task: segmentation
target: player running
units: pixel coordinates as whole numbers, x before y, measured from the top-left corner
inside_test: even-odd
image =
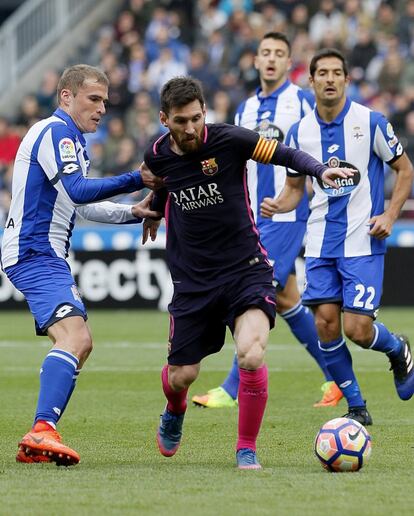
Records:
[[[318,345],[318,337],[311,311],[302,305],[295,274],[295,261],[300,251],[304,237],[309,210],[307,196],[305,192],[297,208],[288,213],[276,214],[270,219],[261,217],[259,206],[265,197],[274,197],[282,190],[287,172],[284,167],[249,160],[247,164],[248,168],[248,185],[251,204],[261,241],[273,266],[276,289],[276,311],[285,320],[293,334],[315,360],[323,373],[325,380],[321,389],[323,393],[322,399],[313,405],[316,407],[335,406],[343,396],[340,390],[333,381]],[[264,35],[259,45],[255,59],[255,65],[260,77],[260,86],[255,93],[240,105],[236,113],[235,124],[254,130],[266,139],[283,142],[291,126],[313,109],[313,98],[309,100],[304,91],[289,81],[288,76],[291,65],[291,47],[288,39],[283,33],[271,32]],[[231,369],[223,383],[219,387],[209,390],[206,394],[193,396],[192,401],[198,405],[210,408],[237,407],[239,382],[237,355],[235,355]]]
[[[167,366],[162,369],[162,385],[167,401],[157,435],[158,446],[163,456],[173,456],[179,447],[186,408],[188,387],[197,378],[202,358],[220,350],[223,346],[226,326],[232,331],[236,345],[240,380],[238,437],[236,449],[237,464],[240,469],[257,469],[261,467],[256,456],[256,443],[267,400],[268,373],[263,358],[270,328],[274,326],[275,308],[275,288],[273,284],[273,270],[268,261],[266,252],[260,243],[250,206],[247,188],[246,163],[248,159],[293,167],[300,172],[318,177],[335,188],[334,177],[348,178],[353,174],[352,170],[326,167],[305,153],[291,149],[275,140],[267,141],[254,131],[224,124],[205,124],[205,104],[200,83],[192,78],[178,77],[167,82],[162,89],[160,121],[170,130],[145,151],[145,162],[155,175],[164,179],[168,195],[165,213],[167,228],[167,257],[175,292],[170,306],[170,334]]]
[[[54,344],[42,364],[40,372],[40,389],[33,428],[20,440],[16,461],[28,463],[51,462],[68,466],[79,462],[80,458],[77,452],[62,443],[60,434],[56,430],[56,426],[64,411],[73,392],[80,369],[92,350],[92,338],[86,322],[87,314],[68,264],[65,259],[68,255],[69,241],[77,213],[91,220],[116,223],[140,222],[144,217],[157,214],[149,210],[150,197],[133,207],[109,202],[95,203],[121,193],[133,192],[144,188],[144,178],[138,171],[103,179],[88,179],[89,158],[86,153],[84,133],[95,132],[105,112],[105,103],[108,98],[108,79],[99,69],[85,65],[76,65],[64,70],[57,88],[59,106],[52,116],[33,125],[21,143],[15,161],[12,184],[12,201],[5,227],[1,253],[3,269],[14,286],[23,293],[35,320],[36,335],[47,335]],[[145,183],[149,187],[156,187],[153,176],[146,176]]]
[[[295,148],[304,150],[329,166],[349,166],[356,170],[354,177],[337,181],[339,188],[334,189],[319,179],[313,179],[314,196],[311,203],[306,250],[306,282],[302,302],[312,307],[323,353],[329,370],[348,402],[347,416],[369,426],[372,422],[352,367],[352,359],[342,334],[342,325],[346,336],[361,347],[385,353],[390,361],[398,396],[404,400],[410,399],[414,392],[414,374],[412,357],[407,337],[391,333],[386,326],[375,321],[381,298],[384,266],[385,240],[391,233],[393,225],[410,193],[413,179],[413,167],[391,125],[383,115],[346,98],[346,90],[349,80],[347,65],[341,53],[334,49],[323,49],[313,57],[310,66],[310,81],[316,95],[316,109],[294,125],[288,137],[288,142]],[[262,214],[270,218],[275,213],[289,211],[301,201],[305,181],[290,169],[285,187],[281,195],[276,199],[266,198],[262,205]],[[388,207],[384,211],[384,162],[396,172],[397,177]]]

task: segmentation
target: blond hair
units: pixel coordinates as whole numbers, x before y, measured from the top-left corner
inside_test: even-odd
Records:
[[[77,93],[87,79],[95,79],[99,83],[109,86],[109,80],[105,73],[96,67],[84,64],[77,64],[65,69],[58,83],[57,90],[58,103],[60,103],[60,95],[63,89],[69,89],[75,97]]]

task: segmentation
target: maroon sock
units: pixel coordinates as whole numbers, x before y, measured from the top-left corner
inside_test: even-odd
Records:
[[[239,368],[239,372],[240,380],[238,396],[239,412],[237,450],[244,448],[249,448],[256,451],[256,443],[264,413],[268,396],[268,373],[267,366],[264,365],[255,371]]]
[[[177,414],[181,414],[185,413],[187,406],[187,396],[188,388],[178,392],[173,390],[170,386],[168,382],[168,365],[165,365],[163,369],[161,374],[163,390],[165,395],[167,399],[167,409],[171,412]]]

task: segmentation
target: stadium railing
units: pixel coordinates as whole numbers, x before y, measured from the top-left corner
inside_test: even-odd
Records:
[[[28,0],[7,19],[0,28],[0,61],[1,65],[0,82],[0,109],[7,110],[12,99],[10,92],[16,92],[16,86],[20,81],[25,80],[25,75],[31,68],[36,67],[45,55],[51,55],[51,51],[56,49],[58,44],[62,42],[66,35],[70,38],[60,53],[59,66],[64,65],[71,48],[77,44],[76,30],[92,12],[102,10],[115,4],[114,0],[102,0],[98,2],[94,0]]]

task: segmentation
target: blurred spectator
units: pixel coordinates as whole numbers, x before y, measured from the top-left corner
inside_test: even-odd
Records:
[[[292,11],[291,16],[290,23],[287,28],[287,34],[290,41],[292,42],[295,38],[299,32],[308,32],[309,26],[309,12],[308,7],[305,3],[301,3],[296,5]]]
[[[96,42],[92,42],[85,54],[85,63],[95,66],[100,64],[104,56],[109,53],[113,53],[116,58],[120,56],[122,49],[121,45],[115,41],[115,30],[113,26],[105,25],[99,29]]]
[[[342,15],[336,8],[333,0],[321,0],[319,11],[314,14],[310,19],[309,32],[310,39],[314,44],[319,45],[324,37],[328,34],[336,35],[340,34],[342,22]]]
[[[143,159],[145,150],[149,142],[155,140],[156,136],[160,135],[162,130],[166,130],[160,124],[158,120],[157,121],[152,118],[150,111],[141,111],[136,113],[132,130],[130,134],[134,141],[136,152],[136,160],[140,163]]]
[[[107,107],[108,114],[116,116],[122,116],[124,112],[130,104],[133,95],[129,92],[127,84],[127,71],[122,65],[117,65],[108,72],[109,84],[109,97]]]
[[[136,43],[131,46],[129,50],[128,71],[128,91],[131,93],[136,93],[142,88],[145,75],[146,65],[146,56],[144,47],[140,43]]]
[[[104,175],[105,167],[105,150],[104,145],[100,140],[96,140],[91,142],[88,148],[88,154],[90,159],[91,165],[87,175],[90,177],[101,177]]]
[[[270,2],[264,2],[259,8],[259,12],[253,13],[249,16],[250,23],[255,31],[255,35],[258,40],[262,38],[265,33],[276,31],[283,32],[287,30],[286,21],[286,17],[283,12],[279,10],[275,4]]]
[[[134,140],[128,136],[124,136],[119,141],[114,155],[106,162],[105,173],[108,175],[118,175],[127,171],[131,171],[138,168],[139,165],[136,154],[136,150]]]
[[[158,92],[160,91],[164,83],[173,77],[187,74],[187,68],[186,64],[174,58],[173,52],[170,47],[165,47],[160,50],[159,58],[149,64],[146,83],[147,83],[147,89],[154,89]]]
[[[378,85],[381,90],[390,92],[394,94],[398,93],[400,89],[404,63],[404,60],[397,47],[391,47],[384,60],[378,76]]]
[[[360,82],[365,78],[366,70],[372,60],[377,54],[377,47],[370,29],[364,26],[358,26],[356,33],[357,34],[356,43],[349,55],[349,63],[351,71],[351,76],[354,81]]]
[[[399,38],[401,44],[408,50],[414,51],[414,0],[407,0],[404,12],[401,16],[398,22],[398,26],[397,31]]]
[[[207,119],[208,123],[223,123],[234,124],[234,106],[232,105],[230,97],[227,92],[222,90],[218,90],[214,95],[211,106],[208,106],[207,113]]]
[[[21,141],[21,139],[17,132],[12,128],[8,120],[4,117],[0,116],[0,173],[1,175],[5,174],[7,167],[14,162],[15,157],[19,146]]]
[[[364,2],[360,0],[345,0],[343,15],[342,13],[340,38],[343,45],[348,49],[354,48],[358,38],[359,38],[359,30],[369,30],[372,25],[372,19],[365,11],[364,6]]]
[[[224,12],[227,17],[231,16],[235,10],[242,10],[245,12],[251,12],[253,8],[254,4],[253,0],[219,0],[218,5],[218,9]]]
[[[50,116],[57,107],[57,99],[56,94],[58,82],[60,77],[56,70],[49,69],[45,73],[39,91],[36,95],[42,119],[44,117]]]
[[[115,39],[123,45],[123,39],[126,34],[132,31],[136,30],[135,22],[135,18],[132,12],[128,9],[122,10],[119,14],[115,23]]]
[[[255,67],[255,57],[256,53],[251,50],[245,50],[242,54],[239,59],[238,65],[239,73],[239,80],[247,94],[249,95],[258,87],[260,82],[258,73]]]
[[[142,37],[144,35],[149,23],[150,22],[153,8],[151,0],[126,0],[122,9],[123,10],[127,10],[131,12],[134,18],[134,25]]]
[[[23,134],[20,135],[24,137],[24,134],[31,126],[42,118],[40,111],[40,107],[36,96],[32,94],[24,95],[22,102],[20,106],[20,111],[17,118],[17,124],[23,128]]]
[[[115,160],[115,156],[117,155],[118,147],[122,139],[127,136],[123,119],[121,116],[114,116],[109,119],[107,126],[108,131],[108,135],[105,141],[104,149],[103,166],[103,171],[105,174],[107,169]]]
[[[216,74],[210,72],[207,53],[201,48],[196,48],[190,53],[190,58],[188,72],[191,76],[199,80],[203,85],[204,94],[207,99],[211,99],[218,86],[218,80]]]
[[[209,69],[218,76],[219,76],[222,71],[227,68],[229,57],[229,50],[227,46],[222,33],[218,30],[212,32],[207,43],[208,60],[209,64]]]
[[[397,27],[396,14],[392,7],[389,3],[385,2],[381,2],[375,17],[374,20],[373,29],[377,39],[379,45],[380,51],[386,46],[387,42],[390,37],[395,35]]]
[[[201,34],[204,38],[208,39],[212,33],[223,27],[226,23],[228,17],[224,11],[218,9],[211,0],[199,0],[197,4],[198,10],[197,16],[198,18],[201,30]]]
[[[133,103],[126,111],[124,116],[126,131],[131,136],[137,137],[136,132],[137,130],[136,123],[138,115],[144,112],[148,114],[148,119],[151,124],[156,124],[158,127],[159,119],[158,111],[156,108],[148,91],[144,90],[141,90],[135,94]]]

